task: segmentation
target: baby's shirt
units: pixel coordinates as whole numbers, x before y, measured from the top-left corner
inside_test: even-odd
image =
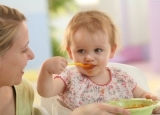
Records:
[[[95,103],[109,102],[110,101],[122,99],[126,99],[133,98],[132,90],[135,88],[137,83],[133,80],[130,75],[118,68],[114,67],[106,67],[106,71],[107,69],[110,71],[110,75],[111,79],[109,83],[103,85],[99,85],[93,82],[84,75],[81,74],[76,67],[72,67],[74,68],[66,68],[63,73],[56,77],[57,78],[61,78],[64,82],[66,84],[66,88],[64,92],[63,93],[59,95],[61,104],[67,107],[72,110],[78,107],[86,104]]]

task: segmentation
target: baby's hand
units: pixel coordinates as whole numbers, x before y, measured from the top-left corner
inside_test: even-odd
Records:
[[[155,100],[159,101],[160,100],[159,97],[151,95],[146,95],[147,100],[148,99],[152,99],[153,101],[157,101]],[[159,114],[160,112],[160,106],[156,108],[153,110],[154,115],[155,114]]]
[[[153,101],[158,100],[160,100],[159,97],[153,95],[149,95],[149,94],[144,97],[147,99],[152,99]]]
[[[45,61],[43,65],[43,69],[44,67],[47,71],[48,72],[51,74],[60,74],[66,67],[68,62],[67,61],[65,58],[58,56],[54,56],[56,57],[53,57]]]

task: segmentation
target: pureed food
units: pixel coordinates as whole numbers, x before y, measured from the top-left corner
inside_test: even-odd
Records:
[[[139,104],[133,104],[133,105],[129,107],[125,107],[123,108],[128,109],[141,108],[149,105]]]

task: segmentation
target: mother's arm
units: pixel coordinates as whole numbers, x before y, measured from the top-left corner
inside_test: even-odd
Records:
[[[82,106],[74,110],[70,115],[107,115],[112,114],[116,114],[120,113],[118,114],[130,115],[130,112],[128,110],[118,107],[110,105],[103,103],[92,103],[94,104],[90,104]]]

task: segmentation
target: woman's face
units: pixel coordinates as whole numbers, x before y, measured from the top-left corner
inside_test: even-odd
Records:
[[[24,69],[27,64],[28,60],[32,60],[34,57],[34,55],[30,48],[28,46],[29,42],[28,29],[26,23],[27,22],[22,22],[19,26],[17,32],[14,37],[14,42],[10,49],[0,58],[0,86],[11,86],[20,84],[22,80],[22,77],[24,73]]]

